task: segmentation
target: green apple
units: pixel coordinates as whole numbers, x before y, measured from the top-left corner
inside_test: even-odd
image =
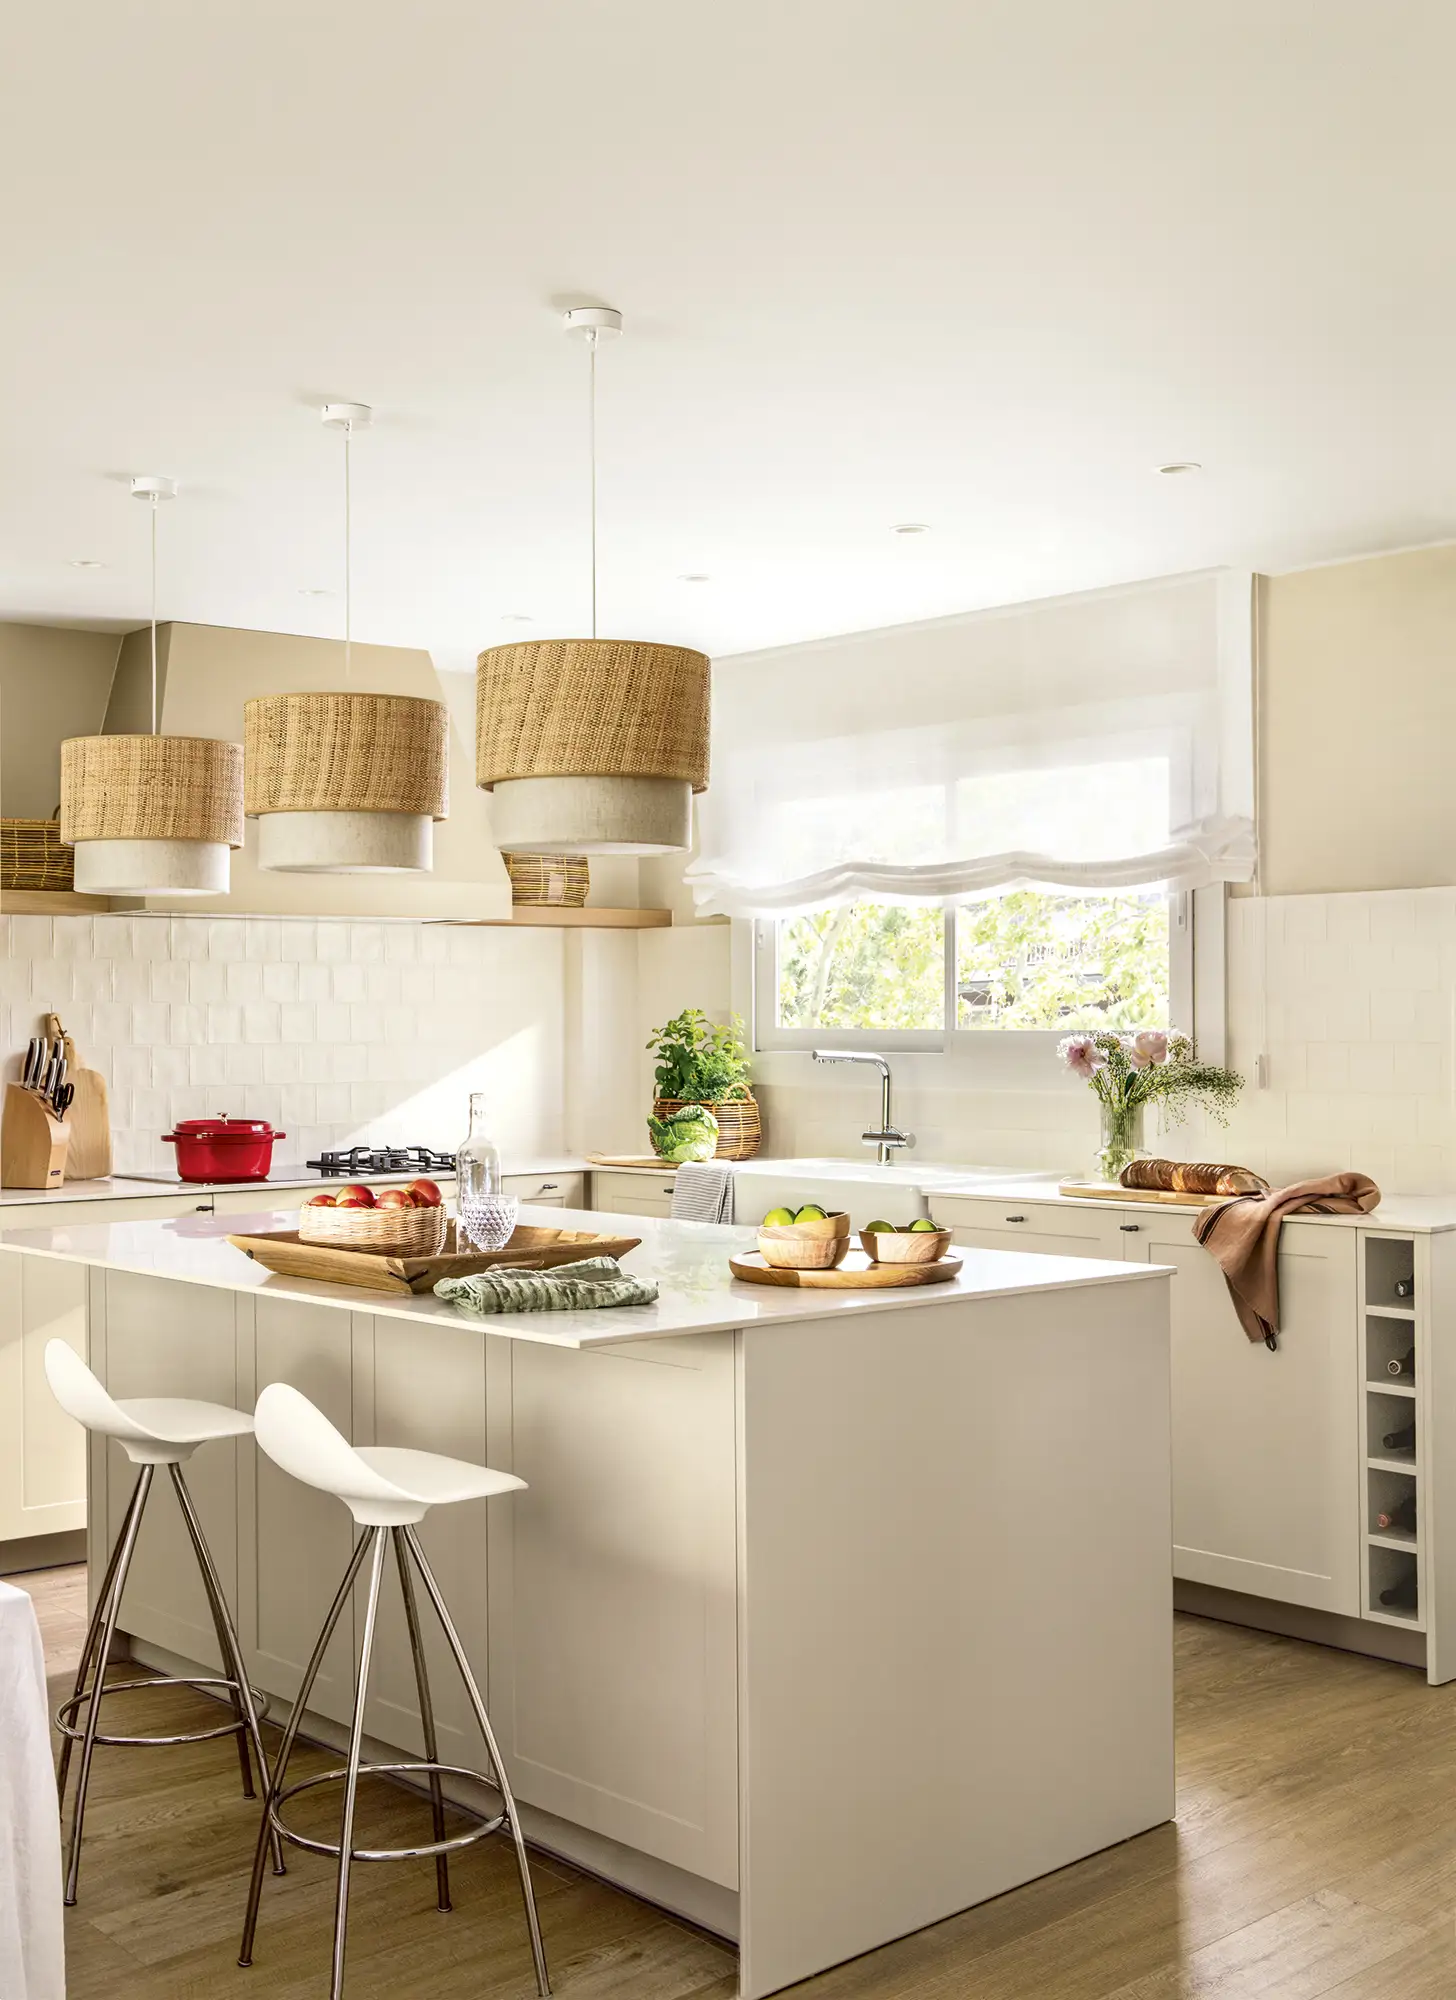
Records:
[[[937,1232],[941,1225],[929,1218],[922,1217],[915,1220],[909,1225],[910,1232]]]
[[[894,1226],[883,1220],[874,1220],[865,1225],[865,1233],[894,1233]]]
[[[785,1207],[776,1207],[768,1212],[763,1219],[763,1227],[776,1227],[791,1226],[795,1220],[794,1212]]]
[[[798,1209],[793,1221],[800,1223],[827,1219],[825,1212],[819,1205],[812,1203],[806,1203]]]

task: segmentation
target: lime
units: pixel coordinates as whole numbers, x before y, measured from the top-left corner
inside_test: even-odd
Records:
[[[894,1226],[883,1220],[874,1220],[865,1225],[865,1233],[894,1233]]]
[[[763,1226],[770,1227],[791,1226],[795,1220],[794,1212],[785,1207],[776,1207],[768,1212],[763,1219]]]
[[[796,1215],[792,1219],[799,1223],[826,1219],[825,1211],[815,1203],[807,1203],[799,1208]]]
[[[937,1232],[941,1226],[930,1218],[921,1217],[914,1220],[909,1226],[910,1232]]]

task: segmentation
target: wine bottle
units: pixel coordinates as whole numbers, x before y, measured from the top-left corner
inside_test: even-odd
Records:
[[[1413,1298],[1415,1293],[1415,1282],[1413,1277],[1404,1277],[1396,1280],[1394,1284],[1394,1296],[1400,1300],[1408,1300]]]
[[[1379,1601],[1384,1607],[1414,1611],[1417,1607],[1417,1576],[1413,1568],[1394,1584],[1379,1592]]]
[[[1415,1351],[1413,1345],[1401,1358],[1388,1360],[1387,1371],[1391,1377],[1413,1377],[1415,1372]]]
[[[1416,1495],[1412,1492],[1386,1510],[1377,1513],[1376,1522],[1378,1531],[1398,1530],[1415,1534],[1417,1528],[1416,1511]]]
[[[1416,1441],[1416,1426],[1414,1420],[1407,1425],[1384,1435],[1382,1442],[1385,1449],[1392,1450],[1415,1449]]]

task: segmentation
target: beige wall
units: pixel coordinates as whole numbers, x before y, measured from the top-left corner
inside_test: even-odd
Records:
[[[1456,881],[1456,546],[1447,545],[1260,580],[1260,806],[1262,889],[1268,895],[1444,886]]]
[[[11,817],[49,818],[59,802],[59,746],[64,737],[100,731],[121,641],[117,635],[19,624],[0,624],[0,814]]]

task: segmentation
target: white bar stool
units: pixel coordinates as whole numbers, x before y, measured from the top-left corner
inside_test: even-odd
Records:
[[[415,1530],[430,1508],[524,1489],[525,1481],[475,1464],[416,1449],[350,1445],[321,1412],[294,1388],[277,1382],[262,1390],[255,1412],[256,1441],[263,1452],[296,1480],[343,1500],[362,1533],[306,1668],[265,1795],[238,1963],[250,1966],[270,1835],[338,1860],[330,2000],[342,2000],[351,1863],[435,1856],[438,1908],[450,1910],[447,1855],[506,1827],[514,1843],[539,1993],[545,1999],[550,1989],[527,1853],[503,1760],[466,1654]],[[365,1708],[386,1548],[393,1543],[417,1683],[425,1759],[382,1764],[361,1764]],[[286,1770],[321,1662],[367,1556],[370,1566],[346,1765],[285,1787]],[[412,1562],[433,1605],[469,1698],[492,1767],[488,1775],[440,1763],[411,1568]],[[360,1774],[426,1774],[432,1801],[433,1841],[405,1848],[360,1850],[353,1845],[356,1797]],[[339,1842],[314,1841],[288,1828],[280,1812],[285,1801],[305,1789],[342,1780],[345,1788]],[[445,1836],[443,1773],[492,1785],[501,1795],[502,1812],[456,1837]]]
[[[180,1467],[199,1445],[218,1439],[248,1435],[254,1427],[251,1415],[226,1405],[177,1398],[114,1399],[66,1341],[54,1338],[45,1346],[44,1363],[49,1385],[60,1406],[89,1431],[116,1439],[140,1471],[110,1557],[85,1641],[72,1697],[57,1710],[55,1721],[63,1739],[57,1781],[62,1812],[73,1741],[82,1745],[67,1857],[65,1904],[76,1903],[83,1824],[95,1746],[153,1746],[199,1742],[236,1734],[244,1797],[255,1797],[249,1754],[250,1743],[266,1793],[270,1773],[258,1725],[268,1709],[268,1699],[249,1686],[233,1619]],[[196,1557],[217,1637],[224,1672],[216,1676],[148,1678],[105,1684],[104,1676],[135,1546],[158,1465],[167,1467]],[[215,1728],[168,1735],[115,1735],[99,1730],[101,1698],[112,1693],[159,1686],[182,1686],[225,1693],[233,1718]],[[274,1872],[283,1873],[281,1846],[274,1844]],[[94,1659],[95,1672],[88,1690],[86,1681]],[[84,1725],[75,1718],[85,1708]]]

